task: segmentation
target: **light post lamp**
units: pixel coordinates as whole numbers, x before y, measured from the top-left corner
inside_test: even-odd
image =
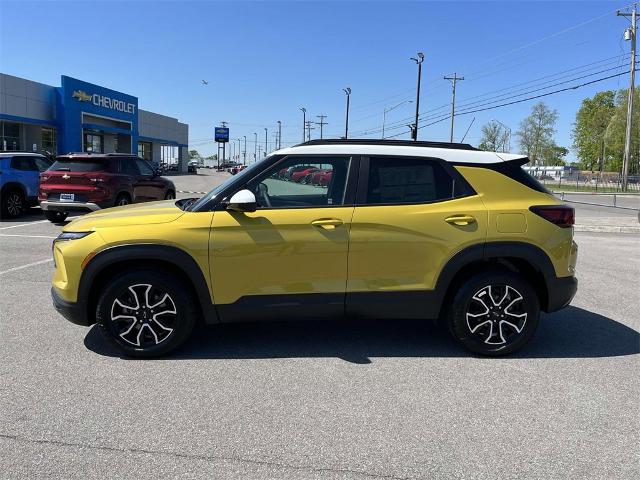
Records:
[[[264,130],[265,132],[265,142],[264,153],[265,157],[267,155],[268,147],[268,130],[265,126]]]
[[[303,143],[305,142],[306,118],[306,108],[302,107],[300,109],[303,113],[303,128],[302,133],[303,133],[302,137],[302,141]]]
[[[254,138],[255,136],[254,143],[254,163],[256,162],[258,157],[257,156],[257,146],[258,142],[257,138],[257,134],[258,133],[254,132]]]
[[[406,103],[412,103],[412,100],[406,100],[402,102],[401,102],[396,105],[389,108],[385,108],[383,111],[383,115],[382,134],[382,139],[384,139],[385,130],[386,116],[387,113],[402,105]]]
[[[247,144],[246,146],[247,140],[247,139],[246,135],[243,135],[244,141],[243,159],[243,165],[246,165],[246,153]]]
[[[351,92],[352,92],[350,87],[348,87],[343,89],[343,91],[346,95],[346,111],[345,130],[345,134],[344,138],[347,139],[348,137],[348,130],[349,116],[350,96]]]
[[[416,103],[415,117],[414,128],[412,128],[412,136],[414,141],[417,141],[417,135],[419,123],[419,110],[420,92],[421,78],[422,64],[424,60],[424,55],[421,51],[417,53],[417,58],[411,57],[411,60],[415,62],[418,66],[418,78],[417,82]]]

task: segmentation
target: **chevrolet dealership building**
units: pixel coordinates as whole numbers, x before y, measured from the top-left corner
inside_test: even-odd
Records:
[[[157,163],[178,164],[179,171],[186,171],[188,158],[188,126],[174,118],[138,109],[138,97],[65,76],[61,76],[61,87],[56,87],[0,73],[0,151],[28,151],[61,154],[72,152],[119,153],[136,153],[141,157]]]

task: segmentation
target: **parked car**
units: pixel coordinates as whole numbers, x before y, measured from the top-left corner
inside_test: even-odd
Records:
[[[50,167],[52,162],[42,155],[31,153],[9,152],[0,154],[0,215],[5,218],[16,218],[27,208],[38,204],[37,198],[40,180],[40,173]]]
[[[244,170],[244,169],[248,167],[245,165],[240,165],[233,167],[230,169],[230,173],[233,175],[235,175]]]
[[[540,311],[552,312],[567,306],[576,292],[575,266],[578,250],[573,238],[574,209],[562,203],[520,167],[529,160],[520,155],[480,151],[468,145],[432,142],[351,140],[319,140],[280,150],[229,179],[198,200],[162,202],[85,215],[66,225],[52,247],[55,261],[52,294],[55,306],[68,320],[81,325],[97,324],[104,337],[125,355],[143,357],[164,355],[187,340],[195,324],[278,319],[378,318],[437,319],[447,325],[454,338],[468,350],[491,357],[511,353],[524,346],[536,332]],[[302,165],[331,166],[332,173],[327,189],[289,189],[277,178],[282,169]]]
[[[199,165],[199,162],[196,160],[192,160],[188,162],[188,173],[197,173],[197,169]]]
[[[155,200],[175,199],[176,190],[173,182],[158,175],[149,162],[131,155],[121,154],[93,154],[84,153],[58,156],[54,164],[45,172],[40,175],[40,186],[38,199],[47,219],[53,222],[62,222],[70,211],[93,211],[105,208]]]
[[[301,183],[309,174],[318,170],[320,170],[316,167],[309,167],[302,170],[299,170],[291,174],[291,181],[298,183]]]

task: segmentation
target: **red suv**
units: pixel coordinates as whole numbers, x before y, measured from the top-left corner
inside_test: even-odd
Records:
[[[172,182],[160,176],[150,163],[134,156],[123,154],[94,154],[83,153],[58,156],[52,166],[40,175],[39,201],[46,218],[53,222],[63,221],[67,216],[69,211],[94,211],[99,209],[141,202],[175,198],[175,186]]]

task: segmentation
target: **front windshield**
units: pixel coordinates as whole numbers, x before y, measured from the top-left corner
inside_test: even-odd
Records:
[[[269,156],[252,164],[248,167],[237,174],[229,178],[192,204],[186,209],[189,211],[197,211],[206,205],[218,195],[230,186],[236,183],[241,183],[252,177],[261,167],[266,160],[273,158],[272,156]]]

